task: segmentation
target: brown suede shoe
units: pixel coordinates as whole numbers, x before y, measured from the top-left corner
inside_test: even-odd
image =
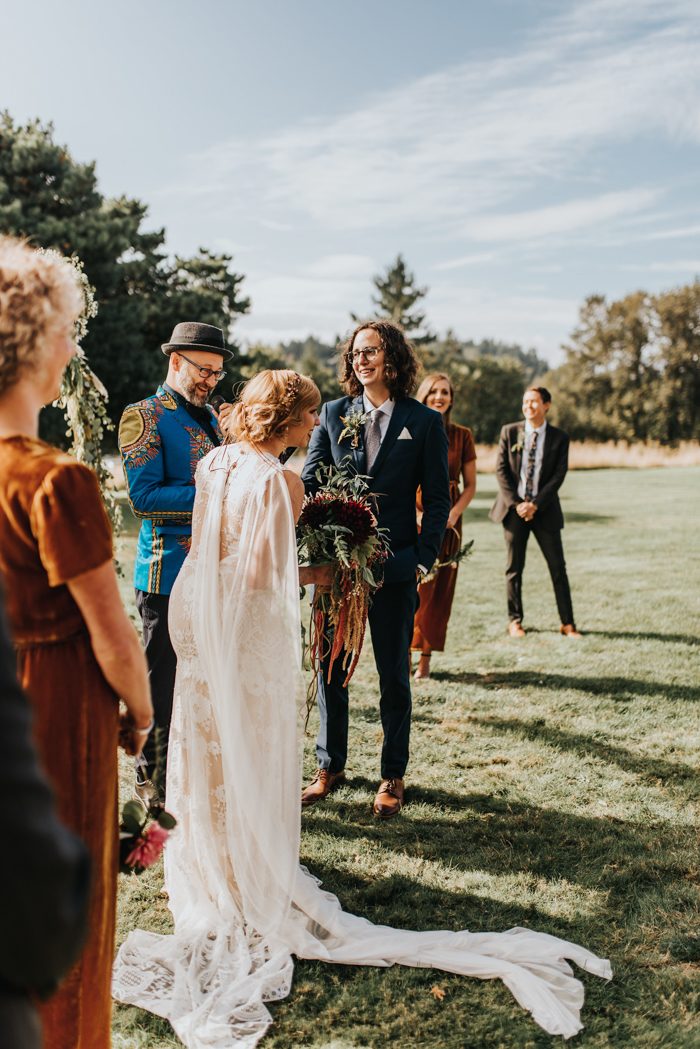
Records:
[[[373,804],[373,814],[382,819],[388,819],[398,815],[404,805],[404,780],[398,778],[382,779]]]
[[[303,790],[301,802],[302,807],[308,807],[325,798],[337,785],[345,782],[345,772],[341,771],[336,773],[332,773],[327,769],[319,768],[312,782]]]
[[[560,634],[564,635],[570,638],[576,639],[580,639],[582,635],[576,628],[574,624],[564,624],[560,626]]]
[[[511,638],[521,638],[526,636],[526,633],[519,620],[511,620],[508,627],[508,633]]]

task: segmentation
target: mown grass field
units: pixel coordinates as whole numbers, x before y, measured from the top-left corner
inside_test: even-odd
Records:
[[[496,480],[480,475],[478,496],[465,517],[465,537],[475,538],[474,557],[461,569],[446,653],[433,657],[434,678],[415,687],[411,766],[407,774],[407,805],[399,820],[379,825],[369,811],[378,776],[379,728],[371,648],[367,648],[352,687],[350,782],[323,805],[303,815],[302,860],[349,909],[374,921],[409,928],[464,928],[497,931],[519,924],[571,939],[611,959],[615,976],[610,985],[585,974],[584,1030],[571,1044],[588,1048],[692,1049],[700,1046],[700,858],[697,831],[700,677],[700,579],[696,522],[700,516],[700,469],[690,467],[639,471],[613,470],[570,473],[564,488],[565,544],[577,621],[586,636],[578,642],[559,637],[554,599],[541,556],[533,540],[524,578],[526,639],[506,638],[502,530],[487,520]],[[275,1023],[263,1044],[273,1049],[400,1049],[528,1049],[563,1044],[536,1027],[500,982],[479,982],[428,970],[376,970],[298,962],[291,998],[273,1007]],[[140,879],[120,879],[119,936],[136,926],[166,931],[170,923],[159,870]],[[117,1006],[114,1021],[114,1046],[157,1049],[179,1045],[168,1024],[137,1009]],[[128,574],[134,538],[119,541]],[[307,772],[315,767],[312,736],[305,747]]]

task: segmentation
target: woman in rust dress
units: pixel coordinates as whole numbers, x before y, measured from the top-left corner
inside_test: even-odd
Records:
[[[74,325],[83,303],[72,266],[59,257],[42,255],[16,239],[0,237],[0,558],[9,620],[18,657],[18,676],[32,703],[35,736],[41,760],[55,790],[60,816],[88,845],[93,865],[88,937],[83,954],[55,995],[41,1006],[45,1049],[106,1049],[110,1044],[111,993],[110,980],[113,955],[118,858],[117,747],[119,732],[127,751],[139,751],[153,716],[144,661],[136,634],[121,603],[113,564],[111,531],[93,471],[37,438],[39,409],[57,397],[63,371],[75,352]],[[125,701],[128,713],[119,719],[118,696]]]
[[[450,415],[454,400],[454,389],[448,376],[441,373],[431,373],[424,378],[416,395],[417,399],[442,415],[449,442],[448,459],[450,483],[451,508],[446,531],[438,561],[445,562],[460,550],[462,537],[462,515],[476,492],[476,453],[471,431],[466,427],[450,422]],[[433,651],[443,651],[456,584],[457,568],[448,565],[439,569],[435,577],[420,586],[420,606],[416,614],[411,649],[420,653],[420,660],[414,676],[417,681],[430,677],[430,658]],[[422,511],[419,490],[417,508],[419,519]]]

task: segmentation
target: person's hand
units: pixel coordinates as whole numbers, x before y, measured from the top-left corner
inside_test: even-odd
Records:
[[[529,501],[521,503],[517,508],[517,512],[526,522],[530,522],[533,518],[537,510],[537,506],[534,502]]]
[[[526,520],[527,509],[529,505],[527,502],[524,501],[517,504],[515,508],[518,515],[522,518]]]
[[[140,754],[149,735],[154,726],[153,718],[148,725],[137,726],[129,713],[120,713],[118,742],[128,755],[136,757]]]
[[[330,564],[325,565],[301,566],[299,570],[299,577],[300,585],[315,585],[317,588],[329,590],[332,586],[334,575],[334,566]]]
[[[224,430],[226,429],[226,421],[233,408],[233,404],[226,402],[220,405],[218,411],[215,411],[216,418],[221,428]]]
[[[447,521],[447,526],[445,527],[455,529],[461,519],[462,514],[453,507],[450,512]]]

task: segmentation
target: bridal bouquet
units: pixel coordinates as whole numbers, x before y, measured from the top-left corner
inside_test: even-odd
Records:
[[[315,688],[316,676],[323,659],[329,655],[328,681],[335,662],[344,653],[342,667],[346,672],[344,684],[348,683],[356,667],[362,648],[371,596],[381,585],[381,578],[377,571],[390,554],[386,531],[378,527],[366,482],[361,475],[346,473],[333,466],[319,468],[316,475],[321,485],[316,494],[305,499],[298,524],[298,550],[300,562],[312,565],[331,563],[335,569],[331,589],[316,587],[312,604],[308,651],[314,675],[311,688]]]
[[[140,874],[155,863],[160,856],[171,831],[176,825],[176,819],[164,809],[152,810],[153,818],[149,825],[150,814],[145,811],[141,803],[136,800],[130,800],[123,806],[119,831],[119,869],[121,873]]]

